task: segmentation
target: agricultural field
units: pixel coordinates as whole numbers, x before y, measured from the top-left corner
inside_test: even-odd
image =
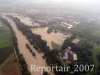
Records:
[[[60,50],[61,49],[61,45],[57,44],[53,42],[51,42],[52,48],[55,49]]]
[[[3,60],[11,53],[12,53],[13,50],[11,46],[11,37],[10,33],[5,30],[5,26],[4,26],[0,27],[1,29],[2,27],[2,30],[0,34],[0,56],[1,54],[0,58],[0,62],[1,64]],[[7,27],[6,26],[6,28],[7,28]]]
[[[94,44],[93,54],[93,58],[96,65],[100,64],[99,63],[97,60],[96,56],[97,56],[99,52],[100,54],[100,45]]]
[[[99,37],[100,37],[100,29],[97,30],[96,28],[92,34],[93,35]]]
[[[80,23],[80,25],[71,29],[72,32],[75,32],[83,34],[83,37],[85,33],[85,36],[89,37],[89,35],[96,37],[99,37],[100,39],[100,26],[95,24],[91,25],[91,24]]]
[[[0,48],[11,47],[11,44],[10,33],[4,32],[6,33],[1,33],[0,36]]]
[[[8,56],[10,57],[5,58],[7,59],[3,61],[5,62],[2,63],[2,65],[0,65],[0,75],[21,75],[21,70],[19,69],[19,65],[17,61],[14,53],[12,53]]]

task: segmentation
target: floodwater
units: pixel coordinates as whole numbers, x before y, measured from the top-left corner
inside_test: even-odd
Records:
[[[20,15],[19,17],[18,15],[14,17],[18,17],[22,23],[23,23],[29,26],[33,26],[32,21],[30,18],[26,17]]]
[[[8,17],[5,17],[9,22],[10,23],[15,33],[16,37],[17,37],[18,46],[20,50],[20,53],[22,53],[28,66],[28,68],[31,73],[31,75],[43,75],[41,74],[41,71],[39,71],[37,72],[37,71],[31,71],[31,65],[36,65],[36,66],[40,66],[41,67],[43,66],[43,67],[47,67],[47,64],[45,60],[42,58],[43,54],[37,52],[34,48],[30,45],[34,53],[35,52],[36,53],[36,58],[33,57],[29,51],[25,46],[27,42],[29,44],[29,42],[24,35],[22,34],[22,32],[17,29],[16,24],[10,19]],[[54,75],[54,73],[53,72],[49,72],[51,75]],[[38,58],[36,59],[36,58]]]
[[[41,37],[42,39],[47,41],[48,47],[49,45],[52,50],[52,44],[51,43],[53,42],[59,45],[62,45],[64,41],[67,36],[68,35],[64,35],[64,34],[59,32],[55,33],[56,32],[52,32],[49,34],[47,33],[48,27],[43,27],[45,28],[36,28],[32,29],[32,31],[33,33],[41,35]]]
[[[19,18],[21,22],[28,26],[33,26],[31,27],[36,26],[40,26],[39,23],[37,23],[33,21],[32,20],[31,18],[21,15],[15,15],[13,16]]]
[[[56,33],[52,32],[49,34],[47,33],[48,27],[43,27],[45,28],[36,28],[32,29],[32,31],[33,33],[41,35],[42,39],[47,41],[47,45],[52,49],[52,44],[51,43],[53,42],[59,45],[62,45],[67,36],[68,35],[64,35],[63,33],[58,32]],[[15,16],[18,17],[21,21],[21,22],[29,26],[34,26],[32,25],[32,21],[29,17],[25,17],[20,15],[21,16]],[[39,26],[38,23],[37,26]]]

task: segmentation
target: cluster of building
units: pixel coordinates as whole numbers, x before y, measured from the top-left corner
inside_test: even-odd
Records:
[[[72,47],[67,47],[66,49],[62,50],[61,56],[64,62],[68,63],[72,63],[78,60],[77,54],[74,52],[73,51],[71,48]],[[84,47],[87,42],[85,39],[73,39],[72,42],[74,44],[78,47],[80,48]]]
[[[68,29],[74,28],[72,27],[74,26],[65,22],[61,22],[61,24],[60,25]]]
[[[62,54],[62,58],[64,62],[73,63],[71,62],[77,61],[77,54],[71,50],[71,47],[66,48],[65,50],[63,50]]]

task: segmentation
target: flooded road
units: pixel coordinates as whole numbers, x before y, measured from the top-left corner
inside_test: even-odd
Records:
[[[18,46],[19,50],[20,48],[20,53],[23,54],[23,55],[28,66],[29,72],[30,70],[31,74],[32,75],[42,75],[40,71],[39,72],[35,71],[33,71],[31,72],[31,64],[32,65],[40,66],[41,68],[41,66],[46,67],[47,67],[46,61],[42,58],[43,54],[39,53],[31,46],[29,42],[26,38],[22,33],[22,32],[18,30],[16,24],[12,21],[14,20],[12,20],[7,17],[5,17],[11,25],[14,31],[17,38]],[[29,44],[33,51],[34,52],[36,53],[36,57],[37,59],[34,58],[26,47],[25,48],[26,43]],[[54,73],[50,72],[51,75],[54,75],[52,74]]]

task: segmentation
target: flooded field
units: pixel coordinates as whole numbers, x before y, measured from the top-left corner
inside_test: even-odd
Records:
[[[64,41],[67,36],[68,35],[64,35],[64,34],[59,32],[55,33],[53,32],[49,34],[47,33],[48,27],[43,27],[45,28],[36,28],[32,29],[32,31],[33,33],[41,35],[42,39],[47,41],[47,45],[52,49],[52,47],[51,43],[53,42],[59,45],[62,45]],[[21,21],[21,22],[29,26],[33,26],[32,23],[31,19],[27,17],[21,16],[15,16],[18,17]]]
[[[18,15],[14,17],[18,17],[22,23],[23,23],[29,26],[33,26],[32,21],[30,18],[26,17],[20,15],[19,17]]]
[[[31,27],[36,26],[40,26],[40,24],[33,21],[32,20],[31,18],[25,16],[19,15],[15,15],[13,16],[19,18],[21,22],[29,26],[33,26]]]
[[[18,46],[20,50],[20,53],[22,53],[28,66],[30,72],[31,72],[32,75],[42,75],[40,71],[38,73],[37,71],[31,72],[31,65],[36,65],[36,66],[44,66],[44,67],[47,67],[46,61],[42,58],[43,54],[37,52],[29,43],[29,42],[24,35],[17,29],[16,24],[12,20],[6,17],[4,17],[7,18],[7,19],[10,23],[15,33],[16,36],[17,37],[17,41],[18,41]],[[33,51],[36,53],[36,58],[35,58],[31,54],[28,49],[25,47],[26,43],[29,44]],[[53,73],[52,72],[50,72],[51,75],[53,75]],[[37,59],[36,59],[37,58]]]
[[[52,47],[51,43],[53,42],[59,45],[62,45],[64,41],[67,36],[68,35],[65,35],[59,32],[55,33],[53,32],[49,33],[51,34],[47,33],[48,27],[43,27],[45,28],[36,28],[32,29],[32,31],[33,33],[41,35],[42,39],[47,41],[48,47],[49,45],[51,49]]]

